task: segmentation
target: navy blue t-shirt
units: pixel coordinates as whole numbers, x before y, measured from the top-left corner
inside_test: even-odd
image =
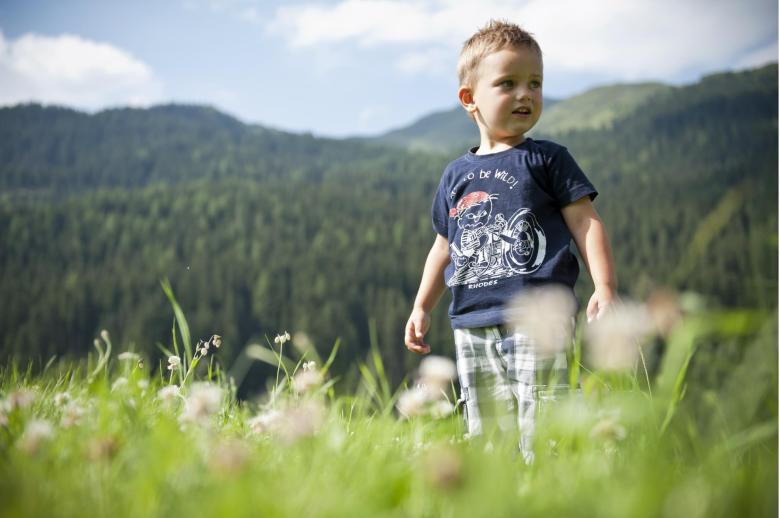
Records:
[[[445,281],[452,291],[453,299],[449,312],[453,328],[483,327],[504,324],[504,304],[526,286],[555,283],[573,287],[579,272],[577,260],[569,248],[572,238],[561,213],[561,208],[585,196],[595,198],[597,192],[565,147],[548,141],[525,138],[524,142],[508,150],[488,155],[478,155],[472,150],[448,165],[445,169],[433,202],[432,217],[435,231],[449,240],[451,261],[445,271]]]

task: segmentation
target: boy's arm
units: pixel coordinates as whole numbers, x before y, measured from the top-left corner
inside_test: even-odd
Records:
[[[438,234],[430,250],[426,260],[421,281],[411,314],[405,328],[405,345],[410,351],[420,354],[426,354],[430,352],[430,346],[422,340],[430,324],[430,313],[436,305],[446,288],[444,280],[444,271],[450,260],[448,239]]]
[[[591,203],[590,199],[586,196],[566,206],[561,209],[563,217],[572,235],[594,283],[594,292],[587,306],[586,313],[589,322],[596,317],[608,306],[613,302],[616,297],[617,283],[609,241],[602,221]]]

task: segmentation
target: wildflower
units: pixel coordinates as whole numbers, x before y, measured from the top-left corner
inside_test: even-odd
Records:
[[[205,424],[210,417],[220,409],[224,395],[224,390],[217,385],[206,382],[193,384],[191,391],[186,400],[184,410],[181,417],[182,422],[195,422],[201,424]]]
[[[445,389],[455,377],[457,373],[455,364],[450,358],[439,356],[429,356],[422,360],[419,369],[419,373],[422,383],[440,389]]]
[[[28,454],[32,454],[36,453],[43,443],[53,438],[54,432],[52,425],[47,420],[33,420],[28,423],[19,442],[19,447]]]
[[[106,329],[102,329],[104,330],[101,330],[100,335],[104,342],[108,343],[110,341],[110,337],[108,332]]]
[[[178,356],[174,355],[168,357],[168,364],[167,369],[172,371],[180,369],[181,364],[181,360]]]
[[[104,459],[111,459],[117,454],[120,448],[120,442],[115,436],[105,436],[107,437],[95,438],[89,442],[87,453],[87,457],[93,461],[98,461]]]
[[[451,490],[461,486],[463,479],[463,463],[460,455],[454,448],[444,445],[439,445],[433,447],[426,451],[423,460],[423,471],[426,479],[429,484],[443,490]]]
[[[590,435],[591,439],[596,439],[612,443],[622,441],[626,436],[626,429],[619,422],[615,416],[608,416],[596,423],[592,429]]]
[[[147,389],[149,385],[149,381],[146,379],[140,379],[137,381],[137,385],[143,392]]]
[[[671,290],[657,290],[651,294],[647,301],[647,308],[656,330],[661,336],[668,337],[671,332],[682,319],[682,311],[677,297]]]
[[[285,333],[281,335],[277,335],[274,340],[274,344],[275,343],[281,346],[285,343],[291,339],[289,332],[285,331]]]
[[[20,389],[10,393],[7,397],[6,403],[10,410],[27,408],[35,402],[36,394],[30,390]]]
[[[572,339],[576,301],[570,289],[557,285],[552,285],[530,289],[521,293],[511,301],[507,313],[509,324],[519,333],[526,335],[536,347],[537,354],[543,358],[549,358],[564,350],[571,343]]]
[[[300,406],[287,409],[283,414],[282,418],[276,431],[280,439],[287,444],[291,444],[305,438],[312,437],[318,433],[325,419],[325,409],[320,403],[310,402]]]
[[[111,390],[113,392],[122,389],[128,385],[128,379],[124,377],[118,377],[112,385]]]
[[[312,360],[313,361],[304,362],[302,366],[304,372],[305,371],[312,371],[316,369],[316,362]]]
[[[243,441],[236,439],[229,439],[220,442],[212,449],[209,458],[209,463],[212,469],[216,472],[225,475],[238,473],[243,471],[250,458],[250,452],[248,447]]]
[[[200,352],[201,356],[206,356],[209,350],[209,342],[204,342],[203,340],[199,340],[197,345],[196,348]]]
[[[119,354],[118,353],[117,359],[121,361],[129,361],[140,360],[140,356],[136,353],[134,352],[126,351]]]
[[[61,426],[64,428],[68,428],[78,425],[86,411],[74,401],[68,404],[63,410],[61,421]]]
[[[588,356],[590,360],[597,368],[607,370],[617,370],[631,368],[635,363],[641,342],[652,330],[652,321],[645,306],[635,303],[622,303],[612,307],[598,320],[594,321],[585,328],[585,333],[588,345]]]
[[[249,426],[252,433],[258,434],[272,432],[278,425],[282,416],[281,412],[274,410],[269,411],[258,415],[248,421]]]
[[[211,339],[210,337],[210,342],[215,348],[219,348],[222,344],[222,337],[219,335],[212,335]]]
[[[445,418],[451,415],[454,411],[454,407],[449,401],[441,399],[435,402],[430,406],[430,413],[432,417],[436,419],[440,419]]]
[[[61,392],[56,394],[55,394],[53,398],[53,402],[58,406],[62,406],[69,402],[71,398],[70,399],[70,395],[66,392]]]
[[[397,402],[396,406],[399,412],[405,417],[410,418],[424,415],[427,411],[427,404],[430,400],[430,392],[423,387],[416,387],[402,393]]]
[[[296,374],[293,379],[292,384],[294,391],[299,394],[306,393],[314,390],[322,384],[323,378],[320,372],[313,370],[304,370]]]
[[[178,399],[180,392],[179,386],[175,385],[169,385],[160,389],[157,393],[157,399],[161,401],[164,404],[170,406]]]

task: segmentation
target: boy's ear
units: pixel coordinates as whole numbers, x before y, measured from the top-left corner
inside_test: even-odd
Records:
[[[470,87],[466,86],[461,86],[458,91],[458,97],[461,104],[464,109],[473,117],[477,109],[475,102],[474,103],[473,91]]]

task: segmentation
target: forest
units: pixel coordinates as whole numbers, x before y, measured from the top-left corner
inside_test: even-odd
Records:
[[[341,374],[373,345],[380,351],[391,379],[398,382],[418,359],[403,347],[403,329],[433,235],[429,207],[443,167],[467,146],[448,152],[408,151],[371,139],[325,139],[249,125],[205,106],[164,105],[145,109],[111,109],[91,115],[65,108],[22,105],[0,110],[0,361],[23,357],[43,364],[50,358],[84,357],[101,329],[108,329],[121,348],[160,358],[156,344],[170,342],[173,313],[159,283],[168,278],[196,337],[223,336],[224,344],[220,357],[227,367],[248,343],[265,342],[284,330],[327,353],[338,339],[342,347],[332,370]],[[621,295],[642,300],[659,287],[696,294],[711,308],[775,308],[777,303],[778,69],[773,65],[759,69],[709,76],[692,85],[663,89],[606,127],[539,135],[567,146],[600,193],[594,204],[607,225],[614,251]],[[438,307],[430,336],[436,353],[453,353],[445,298]],[[584,272],[576,289],[582,304],[589,297],[589,279]]]

